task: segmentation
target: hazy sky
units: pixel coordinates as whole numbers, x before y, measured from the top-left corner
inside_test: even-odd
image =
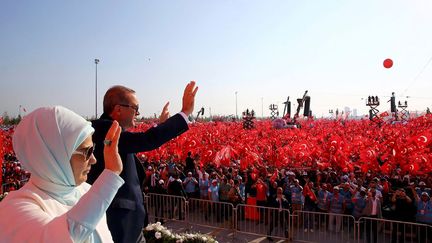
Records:
[[[122,84],[137,90],[142,115],[149,116],[159,112],[167,100],[171,102],[170,111],[174,113],[180,110],[183,88],[189,80],[196,80],[199,87],[194,114],[202,106],[206,108],[206,117],[210,107],[212,115],[221,114],[227,115],[236,113],[236,90],[238,102],[238,115],[247,108],[254,109],[260,117],[263,103],[265,116],[269,115],[268,106],[277,102],[283,112],[282,102],[289,96],[291,100],[302,96],[305,90],[309,90],[312,111],[318,116],[328,116],[329,109],[357,108],[360,113],[367,114],[364,98],[371,94],[381,96],[381,111],[389,109],[388,98],[394,90],[402,101],[407,100],[410,110],[425,110],[427,106],[432,107],[432,0],[206,0],[72,1],[45,0],[31,1],[2,0],[0,4],[0,114],[6,111],[13,116],[17,115],[21,104],[28,112],[40,106],[60,104],[84,116],[93,116],[95,112],[95,58],[101,59],[98,65],[98,114],[101,115],[103,94],[111,85]],[[382,66],[385,58],[391,58],[395,65],[388,70]]]

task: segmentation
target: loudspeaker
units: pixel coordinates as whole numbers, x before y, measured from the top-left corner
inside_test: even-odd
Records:
[[[303,115],[305,116],[309,116],[310,114],[310,98],[311,100],[310,96],[306,96],[305,98],[304,105],[304,111]]]
[[[396,106],[395,97],[391,97],[391,101],[390,99],[391,103],[391,112],[397,112]]]
[[[289,115],[290,117],[291,111],[291,103],[292,102],[288,101],[287,106],[287,115]]]

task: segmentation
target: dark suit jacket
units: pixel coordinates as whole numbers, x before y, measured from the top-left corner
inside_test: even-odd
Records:
[[[168,188],[168,193],[172,195],[186,197],[187,195],[185,191],[184,190],[182,183],[180,179],[177,179],[169,183]]]
[[[276,197],[270,199],[268,203],[268,207],[279,208],[280,204],[279,205],[279,201],[277,201]],[[289,209],[289,202],[284,196],[282,199],[282,208],[285,209]]]
[[[373,202],[371,198],[367,198],[366,201],[366,205],[362,212],[363,216],[367,216],[365,217],[371,216],[372,212]],[[379,199],[376,200],[377,204],[377,215],[375,215],[379,218],[383,218],[382,217],[381,203]]]
[[[279,212],[279,211],[274,209],[270,211],[269,212],[269,219],[271,223],[270,226],[271,229],[273,227],[275,223],[278,224],[282,222],[286,222],[287,221],[289,217],[289,213],[286,211]],[[268,203],[268,207],[270,207],[278,209],[280,205],[280,203],[276,198],[272,198]],[[289,211],[290,205],[290,204],[288,200],[284,197],[282,199],[282,205],[281,205],[283,209],[288,209]]]
[[[145,177],[144,169],[134,153],[148,151],[158,148],[166,142],[188,130],[188,126],[184,118],[179,113],[156,127],[153,127],[144,132],[134,133],[123,130],[120,136],[119,145],[119,153],[123,163],[123,170],[120,176],[124,179],[125,183],[118,191],[110,206],[107,211],[107,222],[113,238],[114,242],[135,242],[142,231],[143,226],[146,222],[147,216],[144,205],[141,186]],[[103,141],[113,121],[111,117],[104,113],[98,120],[92,121],[92,125],[95,130],[93,137],[95,148],[94,154],[97,160],[97,164],[93,165],[88,176],[88,183],[93,184],[97,177],[101,174],[105,167],[103,152],[104,145]]]

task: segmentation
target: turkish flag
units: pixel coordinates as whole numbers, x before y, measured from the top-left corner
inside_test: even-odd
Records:
[[[432,134],[430,132],[426,132],[424,133],[419,135],[415,137],[414,138],[414,143],[421,147],[425,147],[429,144],[431,143],[432,139]]]

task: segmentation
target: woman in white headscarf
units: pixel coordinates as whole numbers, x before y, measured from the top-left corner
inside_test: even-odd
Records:
[[[106,223],[105,212],[117,191],[122,186],[124,182],[119,175],[123,168],[117,149],[121,129],[115,121],[106,136],[104,152],[105,160],[105,170],[92,186],[86,183],[87,175],[91,167],[97,161],[92,153],[93,149],[92,135],[94,131],[90,123],[75,113],[62,106],[40,108],[27,115],[16,128],[13,138],[13,147],[18,158],[25,169],[31,172],[31,177],[28,183],[20,190],[10,193],[0,204],[0,242],[112,242],[112,238]]]

